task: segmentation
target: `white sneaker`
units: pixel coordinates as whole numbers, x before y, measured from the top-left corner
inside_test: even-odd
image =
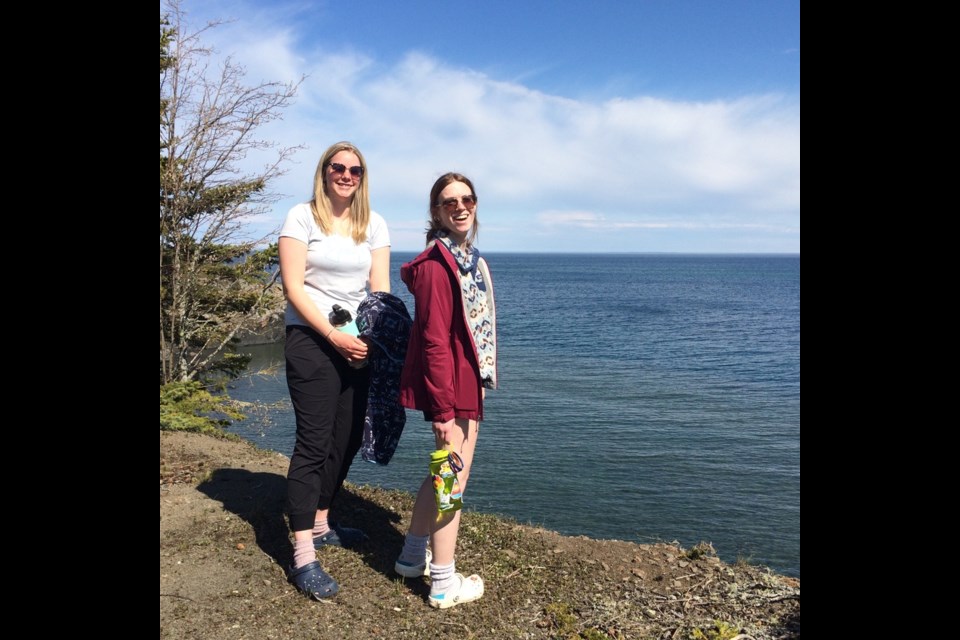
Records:
[[[430,605],[435,608],[443,609],[452,607],[458,604],[474,601],[482,597],[484,590],[484,584],[482,578],[475,574],[465,578],[461,573],[456,573],[455,576],[460,582],[458,588],[444,593],[435,595],[431,594],[428,599]]]
[[[409,564],[398,559],[395,563],[394,570],[397,574],[407,578],[415,578],[423,576],[429,577],[430,574],[429,565],[432,560],[432,553],[430,549],[426,549],[425,562],[418,564]]]

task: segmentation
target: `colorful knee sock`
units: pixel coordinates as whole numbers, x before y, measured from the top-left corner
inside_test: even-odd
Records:
[[[316,519],[315,524],[313,530],[313,537],[319,537],[324,535],[330,531],[328,519],[324,518],[325,519]]]
[[[316,550],[312,540],[294,540],[294,552],[293,565],[295,569],[302,567],[317,559]]]
[[[430,565],[431,589],[431,595],[439,595],[459,586],[455,574],[455,561],[447,565],[438,565],[431,562]]]
[[[400,561],[406,564],[413,565],[421,564],[425,561],[427,545],[429,540],[429,535],[419,536],[407,533],[405,539],[404,546],[399,557]]]

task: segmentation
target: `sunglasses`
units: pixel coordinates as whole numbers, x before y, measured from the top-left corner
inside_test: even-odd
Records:
[[[443,207],[446,211],[451,212],[458,210],[458,203],[462,201],[464,207],[468,209],[474,208],[477,204],[477,197],[474,195],[465,195],[459,198],[448,198],[440,202],[439,206]]]
[[[355,178],[361,178],[364,173],[364,168],[361,166],[355,166],[347,167],[340,163],[330,163],[329,166],[334,173],[341,174],[349,170],[350,175]]]

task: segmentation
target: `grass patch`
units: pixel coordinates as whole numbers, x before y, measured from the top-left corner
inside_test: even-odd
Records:
[[[707,557],[716,557],[716,551],[711,543],[702,541],[684,553],[686,557],[691,560],[696,560]]]
[[[740,628],[736,625],[721,621],[715,621],[713,626],[706,629],[696,628],[689,635],[690,640],[732,640],[740,634]]]

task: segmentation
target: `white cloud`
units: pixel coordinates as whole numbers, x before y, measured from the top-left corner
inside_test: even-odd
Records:
[[[727,101],[685,102],[649,97],[625,97],[597,103],[549,95],[413,52],[398,60],[374,60],[361,53],[297,48],[289,31],[260,24],[257,29],[229,28],[229,42],[217,41],[222,52],[230,48],[252,73],[249,80],[307,78],[293,107],[263,133],[285,145],[309,145],[276,188],[289,196],[274,211],[270,225],[279,224],[289,206],[309,196],[316,159],[329,144],[347,138],[359,146],[369,162],[373,206],[388,219],[395,247],[410,249],[421,247],[429,188],[437,176],[448,170],[461,171],[474,180],[480,197],[481,243],[491,250],[512,249],[519,230],[556,234],[578,229],[598,232],[558,242],[603,250],[611,228],[636,241],[637,250],[677,250],[654,245],[683,246],[682,233],[693,230],[707,251],[709,230],[729,230],[758,235],[743,246],[766,246],[773,251],[799,251],[800,203],[800,104],[779,96],[749,96]]]
[[[537,220],[540,225],[544,227],[556,226],[561,227],[566,226],[571,227],[594,228],[603,225],[604,221],[603,216],[592,212],[578,211],[545,211],[537,214]]]

